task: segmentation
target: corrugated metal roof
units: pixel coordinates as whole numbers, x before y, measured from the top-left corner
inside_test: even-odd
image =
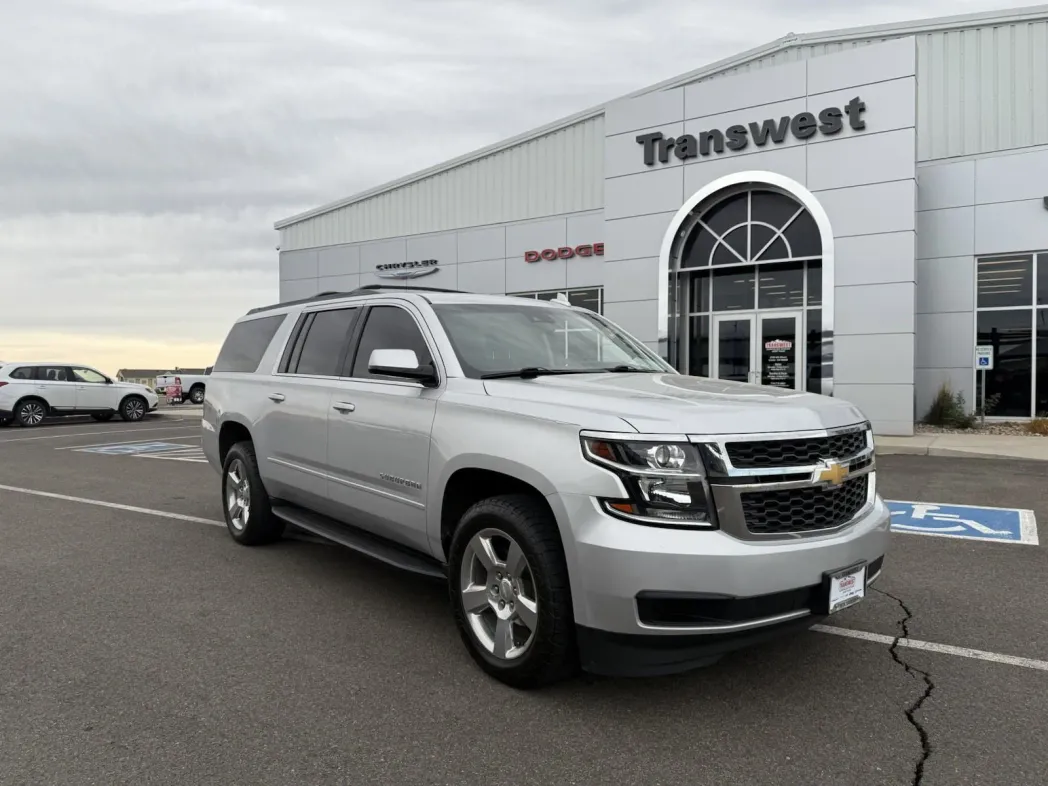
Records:
[[[426,169],[276,222],[275,229],[282,229],[304,220],[318,216],[452,169],[549,134],[602,114],[607,104],[708,79],[774,53],[794,48],[874,38],[890,38],[1037,20],[1048,18],[1048,4],[1019,8],[826,31],[807,34],[789,34],[769,43],[707,65],[673,78],[638,90],[591,108]]]

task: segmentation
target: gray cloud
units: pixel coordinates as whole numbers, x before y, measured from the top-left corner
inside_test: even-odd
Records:
[[[184,331],[195,340],[218,342],[237,313],[276,296],[275,220],[401,176],[786,34],[987,8],[987,3],[932,0],[855,4],[818,0],[753,0],[728,7],[716,2],[595,0],[233,0],[11,0],[5,6],[0,71],[0,264],[8,280],[44,282],[12,293],[5,285],[0,330],[85,331],[122,334],[149,329],[147,320],[193,314]]]

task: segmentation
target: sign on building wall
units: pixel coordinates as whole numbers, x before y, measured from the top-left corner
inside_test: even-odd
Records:
[[[867,106],[858,95],[843,107],[826,107],[817,114],[805,111],[793,116],[783,116],[777,120],[771,118],[745,125],[733,125],[724,130],[716,129],[700,131],[698,135],[684,134],[678,137],[666,137],[661,131],[638,135],[635,140],[643,147],[644,164],[653,166],[657,158],[660,163],[668,163],[671,150],[679,160],[724,153],[725,149],[734,152],[744,150],[751,142],[757,147],[784,142],[788,132],[797,139],[805,140],[817,134],[834,135],[842,131],[845,116],[851,128],[857,131],[865,129],[865,121],[862,116]]]
[[[426,259],[407,262],[382,264],[376,266],[376,276],[383,278],[406,279],[416,278],[436,272],[439,267],[438,260],[434,259]]]
[[[529,263],[537,262],[541,260],[552,261],[559,259],[565,260],[576,257],[604,256],[604,242],[589,244],[584,244],[573,247],[548,248],[541,251],[525,251],[524,260]]]

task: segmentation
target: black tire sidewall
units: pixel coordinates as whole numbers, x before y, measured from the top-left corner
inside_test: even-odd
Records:
[[[454,616],[461,635],[475,661],[488,673],[513,687],[524,688],[538,687],[565,675],[568,670],[563,663],[555,662],[556,654],[551,652],[551,637],[569,635],[573,646],[574,631],[557,631],[557,618],[573,627],[573,616],[569,589],[566,593],[552,589],[551,571],[562,571],[567,575],[563,552],[558,543],[558,553],[552,553],[532,531],[532,527],[523,516],[511,514],[513,497],[497,497],[476,503],[463,517],[453,537],[449,551],[448,588]],[[523,656],[509,662],[495,658],[477,639],[467,619],[462,604],[460,586],[460,571],[465,550],[471,538],[478,532],[490,528],[502,530],[516,541],[527,559],[535,585],[539,612],[537,631],[529,649]],[[574,657],[574,647],[570,646],[567,656]],[[555,527],[555,523],[549,520],[544,526]],[[502,506],[509,501],[510,507]]]
[[[251,443],[242,442],[234,445],[227,454],[223,462],[221,485],[221,500],[224,518],[229,533],[236,542],[246,545],[253,545],[271,542],[280,538],[284,528],[283,523],[273,515],[269,498],[258,472],[257,462]],[[239,460],[244,469],[244,473],[248,483],[248,494],[250,513],[247,525],[241,530],[236,530],[231,521],[227,500],[230,467],[235,460]]]
[[[198,387],[191,390],[189,394],[189,398],[190,402],[195,404],[199,404],[203,402],[205,397],[205,393],[204,389]],[[195,398],[199,393],[199,401]]]

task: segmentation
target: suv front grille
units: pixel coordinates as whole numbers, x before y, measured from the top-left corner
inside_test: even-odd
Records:
[[[849,458],[865,450],[867,446],[866,430],[862,430],[826,437],[736,442],[727,442],[726,447],[728,457],[734,467],[741,469],[758,469],[813,465],[824,459],[840,459]]]
[[[742,508],[747,531],[759,535],[775,535],[804,533],[839,527],[855,517],[867,502],[869,475],[863,476],[846,481],[838,487],[808,487],[782,490],[746,492],[741,495]]]

